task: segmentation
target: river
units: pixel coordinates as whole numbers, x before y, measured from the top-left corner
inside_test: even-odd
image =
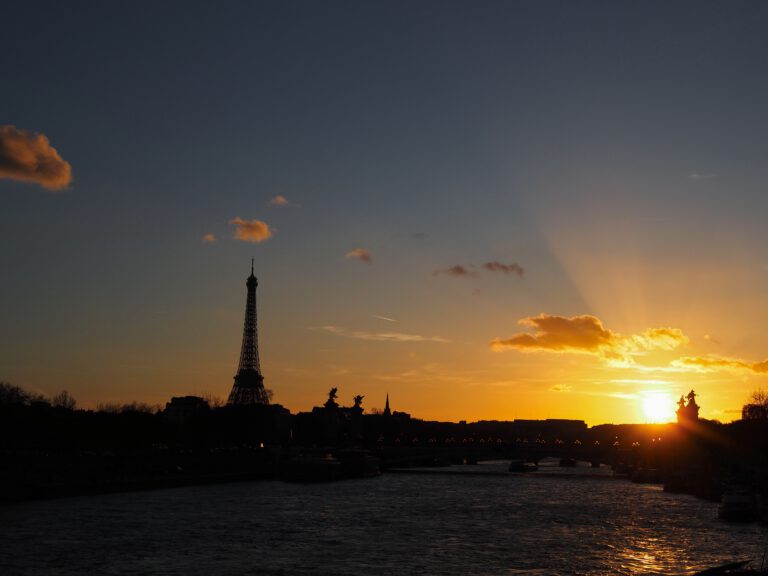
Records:
[[[164,575],[317,574],[441,574],[462,575],[529,574],[546,575],[585,574],[689,574],[698,569],[737,559],[757,558],[758,567],[768,541],[768,529],[757,524],[729,525],[716,519],[716,505],[690,496],[664,493],[660,487],[604,478],[475,474],[411,475],[390,473],[378,478],[306,485],[269,482],[238,483],[27,502],[0,506],[0,575],[160,574]],[[463,470],[499,470],[499,465],[482,465]]]

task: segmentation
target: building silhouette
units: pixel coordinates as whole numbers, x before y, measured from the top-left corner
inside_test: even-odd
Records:
[[[253,259],[251,273],[246,282],[247,290],[247,297],[242,344],[238,371],[235,377],[233,386],[227,402],[227,405],[242,406],[265,405],[269,404],[269,397],[263,383],[264,379],[260,369],[258,342],[256,301],[256,290],[258,283],[253,270]]]

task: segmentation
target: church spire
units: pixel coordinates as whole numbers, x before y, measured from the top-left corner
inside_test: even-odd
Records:
[[[384,417],[385,416],[391,416],[391,413],[389,403],[389,397],[387,392],[386,399],[385,408],[383,412]]]

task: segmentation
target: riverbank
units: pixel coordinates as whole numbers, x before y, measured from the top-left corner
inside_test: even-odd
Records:
[[[244,447],[227,450],[187,451],[160,450],[142,453],[120,454],[43,454],[30,452],[0,455],[0,502],[9,502],[85,495],[160,489],[187,486],[263,480],[284,480],[290,482],[325,482],[381,475],[380,460],[367,451],[356,449],[306,449],[252,448]]]

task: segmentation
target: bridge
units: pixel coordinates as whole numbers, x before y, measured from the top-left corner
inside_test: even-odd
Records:
[[[543,458],[552,457],[560,459],[567,458],[579,461],[589,462],[595,465],[605,464],[614,466],[618,464],[634,464],[637,459],[637,447],[605,444],[571,444],[552,442],[482,442],[458,444],[428,444],[396,445],[380,447],[378,453],[386,464],[410,466],[445,464],[473,464],[480,461],[497,460],[521,460],[538,464]]]

